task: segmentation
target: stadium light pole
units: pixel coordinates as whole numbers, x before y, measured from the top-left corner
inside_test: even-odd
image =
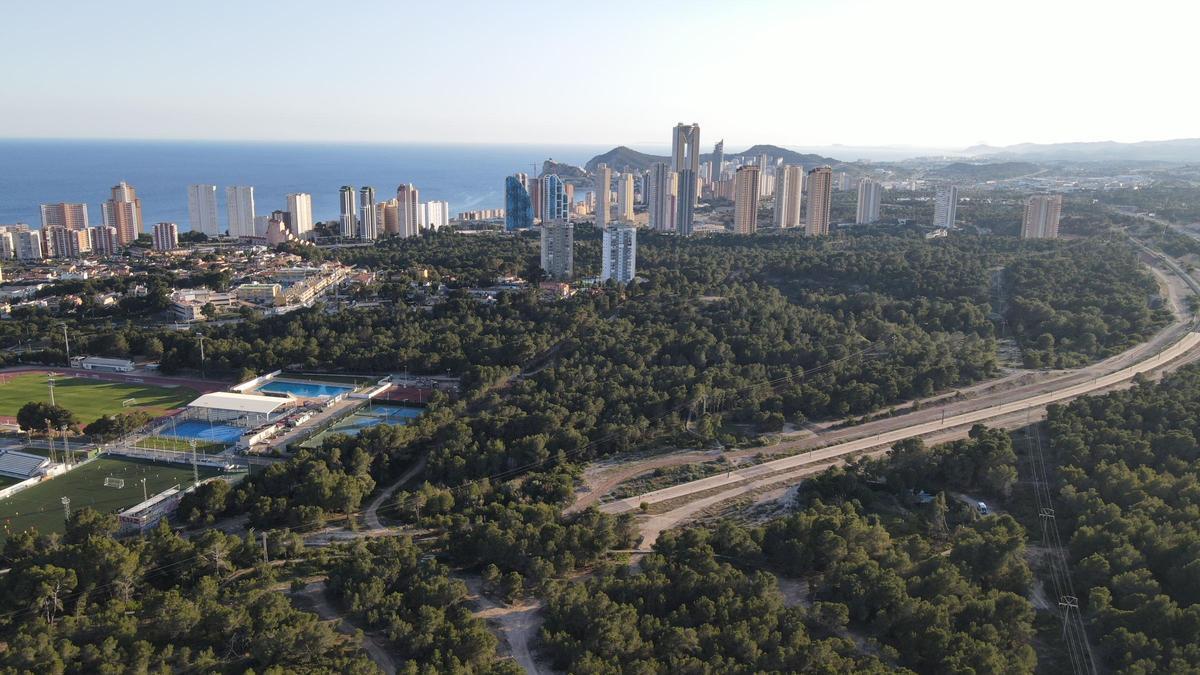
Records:
[[[66,362],[67,368],[71,366],[70,348],[69,341],[68,330],[67,326],[64,322],[61,326],[63,330],[65,348],[66,356]]]

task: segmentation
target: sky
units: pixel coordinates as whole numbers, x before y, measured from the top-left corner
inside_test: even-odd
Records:
[[[309,0],[42,2],[0,2],[0,138],[104,138],[577,144],[663,146],[676,122],[700,123],[704,146],[722,137],[732,146],[766,143],[797,147],[839,144],[958,148],[980,143],[1159,140],[1200,136],[1194,42],[1200,2],[1169,1],[982,0],[724,0],[605,0],[598,2],[487,0],[317,2]]]

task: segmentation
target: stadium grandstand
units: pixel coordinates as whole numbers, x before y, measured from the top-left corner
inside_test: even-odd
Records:
[[[37,455],[11,450],[0,450],[0,475],[25,480],[44,473],[49,467],[51,463],[48,458]]]

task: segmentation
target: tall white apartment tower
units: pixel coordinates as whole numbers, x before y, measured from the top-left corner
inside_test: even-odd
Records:
[[[368,186],[363,186],[359,192],[359,208],[360,214],[358,236],[365,240],[375,240],[378,236],[376,199],[375,188]]]
[[[612,173],[610,168],[605,164],[601,163],[596,167],[595,189],[595,227],[602,229],[608,225],[611,197],[611,189]]]
[[[226,196],[228,224],[230,236],[241,238],[248,238],[256,236],[254,190],[253,186],[227,186],[225,192]]]
[[[298,238],[309,238],[313,228],[311,195],[307,193],[293,193],[287,195],[287,210],[289,218],[291,233]]]
[[[217,201],[216,194],[217,186],[207,184],[195,184],[188,186],[188,196],[189,224],[192,231],[202,233],[210,237],[218,236],[221,231],[218,219]]]
[[[684,236],[690,236],[693,231],[694,210],[698,201],[697,184],[699,173],[699,152],[700,130],[698,124],[687,125],[680,123],[673,129],[672,146],[672,170],[677,174],[677,190],[675,228],[678,233]]]
[[[776,227],[783,228],[793,228],[800,227],[801,223],[802,190],[803,182],[803,167],[794,165],[784,165],[776,168],[775,184],[774,188],[775,202],[773,222]]]
[[[734,231],[738,234],[751,234],[757,231],[757,219],[760,189],[760,181],[761,171],[759,167],[754,165],[743,165],[736,170],[734,181]]]
[[[613,280],[619,283],[630,283],[636,274],[636,227],[631,224],[619,224],[607,227],[603,230],[602,241],[602,262],[601,281]]]
[[[397,212],[398,228],[400,237],[410,237],[417,236],[420,232],[419,219],[420,221],[419,209],[420,205],[418,188],[411,184],[400,184],[397,189],[396,198],[398,203]]]
[[[936,194],[933,226],[936,228],[949,229],[954,226],[956,218],[956,210],[958,198],[958,190],[956,186],[951,185],[938,190]]]
[[[1059,223],[1061,214],[1062,194],[1031,195],[1026,202],[1021,233],[1021,237],[1025,239],[1037,238],[1042,239],[1054,239],[1058,238]]]
[[[342,237],[353,238],[357,236],[358,228],[358,219],[355,186],[342,186],[339,190],[340,222],[340,233]]]
[[[856,224],[870,224],[878,221],[880,217],[880,211],[882,192],[882,185],[877,181],[864,177],[859,183],[858,190],[856,216]]]
[[[573,274],[573,223],[561,220],[554,220],[541,223],[541,268],[553,279],[562,281],[569,280]]]

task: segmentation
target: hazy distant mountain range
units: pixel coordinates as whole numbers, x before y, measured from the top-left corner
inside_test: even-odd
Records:
[[[1110,142],[1094,142],[1039,144],[1028,143],[999,147],[984,145],[973,146],[962,151],[963,155],[974,157],[1003,158],[1017,157],[1028,160],[1071,160],[1075,161],[1122,160],[1187,162],[1200,161],[1200,139],[1178,139],[1162,141],[1147,141],[1130,143]]]
[[[803,148],[795,150],[773,145],[759,144],[741,151],[726,151],[725,158],[752,157],[765,153],[773,157],[782,157],[787,164],[798,164],[808,168],[823,165],[846,169],[863,159],[895,163],[907,159],[942,157],[947,159],[964,158],[973,161],[995,161],[1012,162],[1013,166],[992,172],[999,174],[1011,173],[1018,175],[1029,172],[1029,166],[1021,162],[1052,161],[1131,161],[1200,162],[1200,138],[1128,143],[1112,142],[1088,142],[1044,144],[1025,143],[1007,146],[978,145],[963,149],[941,149],[894,146],[827,146]],[[599,163],[605,163],[615,171],[630,169],[645,171],[655,162],[670,162],[669,156],[641,152],[625,146],[620,146],[590,159],[582,168],[591,173]],[[701,162],[710,161],[710,152],[701,155]]]
[[[592,158],[585,164],[584,169],[593,172],[598,164],[604,163],[615,171],[631,169],[642,171],[648,170],[655,162],[670,162],[670,156],[643,153],[624,146],[618,146],[612,150]],[[741,151],[725,151],[726,160],[736,157],[756,157],[765,153],[773,158],[783,158],[785,163],[811,168],[822,165],[830,165],[836,167],[845,163],[839,160],[815,154],[802,153],[775,145],[759,144]],[[700,160],[702,164],[711,160],[711,153],[701,153]]]

